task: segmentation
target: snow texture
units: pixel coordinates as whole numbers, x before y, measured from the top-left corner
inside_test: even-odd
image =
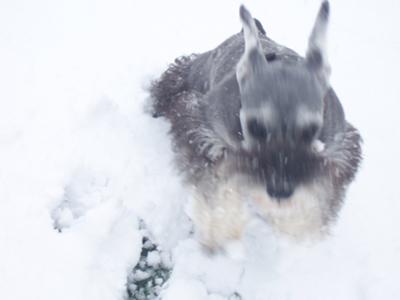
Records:
[[[147,264],[153,268],[166,263],[171,271],[169,279],[162,287],[161,298],[166,300],[281,299],[400,300],[400,195],[397,185],[400,157],[400,133],[398,119],[400,92],[398,81],[400,43],[399,26],[400,3],[396,0],[333,1],[328,52],[332,70],[331,82],[343,103],[348,119],[363,133],[365,158],[362,169],[349,192],[338,222],[330,238],[316,243],[296,243],[278,235],[259,219],[251,220],[242,245],[233,245],[230,253],[211,256],[202,250],[192,235],[192,226],[187,214],[190,197],[173,167],[167,122],[149,117],[143,112],[148,95],[145,89],[178,55],[209,50],[240,29],[238,10],[241,1],[187,1],[75,0],[67,1],[0,1],[0,299],[116,300],[126,299],[133,270],[141,260],[143,234],[139,220],[144,223],[151,239],[163,251],[147,253]],[[319,0],[249,0],[244,3],[263,24],[269,37],[304,54],[310,29],[319,5]]]

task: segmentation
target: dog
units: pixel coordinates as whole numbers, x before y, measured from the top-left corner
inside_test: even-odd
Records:
[[[330,12],[329,1],[324,1],[321,5],[309,39],[306,55],[302,57],[290,49],[276,43],[267,36],[261,23],[252,17],[249,11],[242,5],[240,9],[240,19],[243,26],[242,31],[230,37],[216,48],[205,53],[179,57],[150,87],[153,117],[165,117],[171,124],[170,132],[178,168],[182,173],[186,183],[193,188],[193,221],[200,242],[209,249],[223,249],[227,244],[241,239],[252,208],[278,232],[297,239],[326,236],[341,207],[348,186],[354,178],[361,161],[361,137],[358,131],[346,121],[342,105],[329,83],[330,67],[327,59],[325,42]]]

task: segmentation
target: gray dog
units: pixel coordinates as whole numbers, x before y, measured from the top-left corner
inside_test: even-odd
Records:
[[[228,39],[215,49],[202,54],[178,58],[151,87],[153,115],[166,117],[171,123],[171,133],[178,166],[189,185],[193,187],[194,202],[193,219],[200,242],[211,249],[223,247],[229,242],[241,239],[251,207],[279,232],[297,238],[319,237],[328,232],[328,228],[338,213],[348,184],[353,180],[361,159],[361,138],[357,130],[346,121],[342,107],[329,82],[330,69],[325,52],[325,39],[329,16],[329,4],[326,0],[321,6],[311,34],[305,58],[269,39],[259,21],[253,18],[244,6],[239,7],[243,30]]]

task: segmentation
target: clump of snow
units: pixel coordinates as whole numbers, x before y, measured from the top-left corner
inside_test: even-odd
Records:
[[[176,281],[173,286],[169,288],[163,296],[164,300],[187,299],[200,300],[207,299],[207,291],[204,285],[199,281],[193,280],[189,280],[181,279]]]
[[[245,249],[243,243],[240,241],[234,240],[236,241],[229,241],[225,247],[226,254],[233,259],[238,260],[244,260],[246,255]]]
[[[170,253],[166,251],[161,250],[160,247],[153,243],[148,236],[149,232],[143,228],[141,231],[143,235],[142,248],[139,261],[128,277],[127,288],[129,299],[136,300],[150,300],[159,298],[161,292],[170,276],[173,266],[171,263]]]
[[[147,257],[147,264],[152,267],[155,267],[159,265],[161,261],[161,259],[160,255],[157,251],[153,251],[149,253]]]

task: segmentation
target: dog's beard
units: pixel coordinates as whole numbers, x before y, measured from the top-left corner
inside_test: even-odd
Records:
[[[296,187],[293,194],[289,198],[279,201],[270,197],[263,187],[256,185],[249,187],[244,196],[254,205],[256,213],[263,217],[276,231],[297,239],[314,239],[319,238],[326,234],[329,211],[328,201],[329,197],[329,190],[323,182],[313,182],[302,184]]]
[[[240,240],[245,230],[246,224],[252,211],[263,218],[277,232],[299,240],[314,240],[323,237],[327,232],[327,225],[329,213],[329,206],[330,188],[327,184],[320,180],[297,186],[291,197],[279,201],[270,197],[262,185],[256,183],[252,184],[246,176],[234,175],[228,179],[217,183],[215,191],[210,193],[196,189],[192,217],[196,226],[199,239],[206,246],[211,249],[226,245],[229,241]]]

